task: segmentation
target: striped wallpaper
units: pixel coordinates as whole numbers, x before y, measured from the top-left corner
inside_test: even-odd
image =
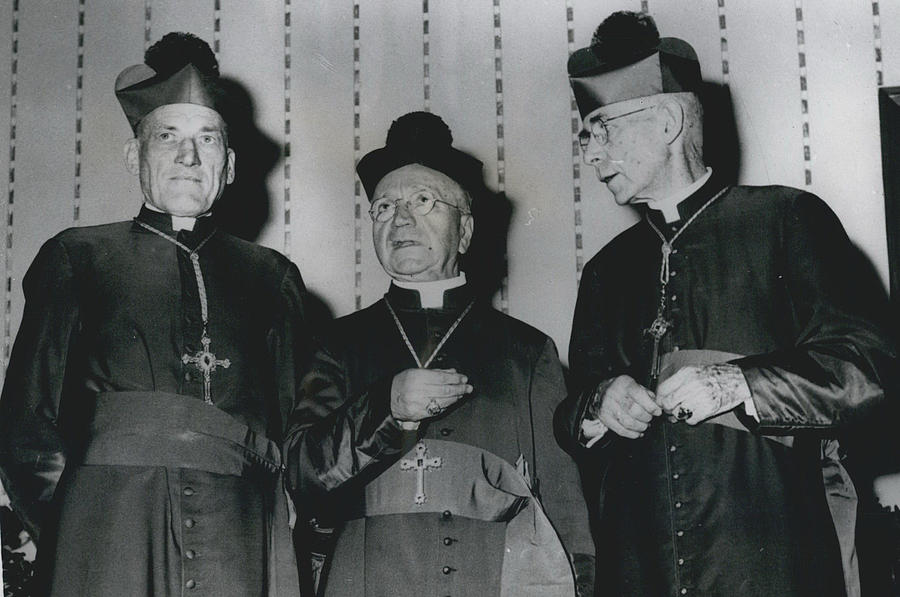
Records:
[[[243,201],[259,214],[258,241],[280,250],[297,262],[310,289],[339,317],[369,304],[383,293],[388,282],[372,250],[366,198],[353,170],[357,159],[382,143],[392,119],[413,109],[439,113],[451,126],[456,144],[484,160],[486,182],[509,199],[513,209],[508,241],[508,273],[496,298],[498,307],[550,333],[565,355],[578,280],[583,264],[613,236],[634,221],[633,213],[618,207],[581,160],[577,143],[578,115],[566,83],[566,55],[588,43],[593,29],[611,10],[647,10],[655,17],[662,34],[683,37],[697,49],[706,79],[725,88],[731,95],[740,143],[739,179],[748,184],[780,183],[811,189],[832,205],[852,236],[886,279],[887,269],[876,97],[877,85],[900,85],[900,6],[897,2],[828,0],[475,0],[454,3],[430,0],[191,0],[11,0],[0,5],[0,191],[3,227],[3,364],[7,359],[22,311],[21,278],[42,242],[61,229],[131,218],[138,209],[141,193],[122,163],[122,145],[131,133],[111,90],[119,70],[140,61],[145,48],[170,30],[189,30],[208,40],[218,55],[222,72],[247,94],[253,145],[236,159]]]

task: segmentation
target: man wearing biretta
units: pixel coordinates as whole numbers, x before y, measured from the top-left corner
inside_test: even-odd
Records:
[[[325,595],[335,597],[448,595],[575,596],[574,569],[590,576],[592,548],[575,466],[553,439],[552,414],[566,392],[554,342],[543,333],[495,309],[473,289],[459,263],[476,230],[471,202],[485,200],[481,162],[453,146],[450,129],[439,116],[417,111],[398,118],[390,127],[385,145],[362,157],[356,169],[371,203],[370,213],[376,256],[392,281],[385,295],[368,307],[334,322],[304,381],[288,441],[288,467],[295,496],[322,525],[336,526],[336,544],[327,575],[320,583]]]
[[[836,216],[821,199],[805,191],[781,186],[730,186],[704,163],[700,63],[687,41],[660,37],[653,19],[645,14],[619,11],[599,25],[590,46],[571,54],[567,70],[583,124],[579,137],[584,159],[618,204],[638,211],[640,221],[613,239],[587,263],[582,274],[573,321],[569,360],[574,388],[555,416],[560,438],[580,462],[596,524],[597,582],[604,595],[844,596],[860,594],[854,545],[856,491],[838,456],[837,436],[882,403],[895,360],[894,346],[884,333],[881,283],[856,262],[855,251]]]
[[[206,43],[191,34],[170,33],[146,52],[144,64],[126,68],[116,80],[116,93],[135,136],[124,147],[125,166],[138,180],[144,201],[134,220],[62,231],[43,245],[23,281],[26,303],[0,401],[0,474],[18,512],[37,541],[41,594],[59,597],[212,595],[217,596],[298,596],[299,588],[282,479],[283,418],[291,408],[307,337],[301,302],[305,290],[296,266],[283,256],[220,231],[211,210],[234,176],[236,156],[228,143],[225,103],[216,60]],[[108,201],[121,201],[121,189],[110,189]]]

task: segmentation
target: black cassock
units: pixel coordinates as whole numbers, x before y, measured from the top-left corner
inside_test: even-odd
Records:
[[[735,596],[844,595],[841,555],[825,494],[823,475],[830,476],[829,483],[848,480],[836,469],[823,470],[823,453],[845,424],[853,423],[882,401],[885,378],[895,366],[893,347],[878,319],[885,313],[879,281],[861,263],[836,217],[820,199],[808,193],[784,187],[734,187],[704,210],[673,243],[666,317],[673,325],[661,340],[660,351],[670,356],[703,351],[729,352],[749,384],[760,423],[749,418],[741,405],[729,416],[731,423],[707,422],[694,427],[657,417],[643,438],[631,440],[608,434],[590,450],[576,441],[587,400],[600,383],[624,374],[647,385],[653,341],[646,331],[656,316],[660,293],[661,240],[644,219],[614,239],[587,264],[582,277],[573,324],[570,363],[576,391],[557,411],[557,424],[594,489],[589,499],[598,553],[597,580],[605,595],[722,595]],[[722,187],[713,179],[678,205],[680,220],[669,226],[655,210],[646,214],[668,239]],[[853,499],[852,486],[834,500]]]
[[[564,595],[563,575],[571,586],[571,572],[549,525],[541,524],[528,488],[520,482],[526,469],[533,485],[537,478],[543,507],[567,550],[573,553],[593,553],[575,464],[553,439],[552,411],[566,393],[553,340],[537,330],[477,301],[430,363],[432,368],[453,368],[467,376],[475,390],[442,415],[422,425],[418,431],[403,431],[390,413],[390,387],[395,374],[417,366],[383,299],[359,312],[335,321],[306,381],[291,426],[287,459],[297,501],[326,524],[338,524],[337,546],[325,586],[325,595],[470,595]],[[421,309],[417,292],[392,286],[386,295],[423,363],[473,298],[467,286],[445,291],[443,308]],[[414,503],[416,470],[400,468],[401,458],[414,459],[416,442],[423,442],[426,459],[441,457],[441,465],[424,472],[425,501]],[[533,586],[536,579],[560,581],[558,585]],[[504,549],[515,543],[511,558]],[[521,569],[527,559],[533,569]]]
[[[174,237],[192,250],[212,234],[198,252],[208,306],[210,350],[220,362],[210,376],[212,405],[204,404],[203,373],[184,358],[201,351],[202,318],[197,277],[187,252],[132,221],[65,230],[44,245],[24,279],[26,309],[11,357],[0,406],[0,471],[15,508],[39,536],[38,565],[54,596],[145,595],[294,595],[299,592],[280,477],[284,420],[291,409],[302,353],[308,345],[301,304],[304,288],[297,268],[282,255],[216,230],[211,218],[198,218],[194,231],[172,231],[171,217],[144,208],[136,219]]]

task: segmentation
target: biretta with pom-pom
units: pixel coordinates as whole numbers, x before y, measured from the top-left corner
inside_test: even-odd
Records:
[[[697,92],[702,83],[698,58],[690,44],[678,38],[660,38],[655,22],[649,15],[621,10],[607,17],[596,30],[590,46],[576,51],[568,59],[568,73],[581,118],[606,105],[622,101],[664,93]]]
[[[225,96],[219,81],[218,63],[206,42],[191,34],[183,33],[170,33],[148,49],[145,55],[145,64],[133,65],[123,70],[116,79],[115,93],[132,128],[135,132],[141,120],[158,107],[170,104],[186,103],[204,106],[223,114]]]

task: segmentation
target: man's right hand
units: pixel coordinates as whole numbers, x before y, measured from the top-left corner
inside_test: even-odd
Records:
[[[662,410],[656,403],[652,392],[639,384],[631,376],[623,375],[617,377],[596,392],[584,418],[588,420],[598,420],[610,430],[622,437],[633,439],[641,437],[654,417],[662,414]]]
[[[472,386],[467,383],[467,376],[458,373],[453,369],[407,369],[394,376],[391,389],[391,413],[397,421],[420,421],[437,415],[473,390]],[[433,412],[435,404],[441,412]],[[427,409],[432,405],[432,413]]]

